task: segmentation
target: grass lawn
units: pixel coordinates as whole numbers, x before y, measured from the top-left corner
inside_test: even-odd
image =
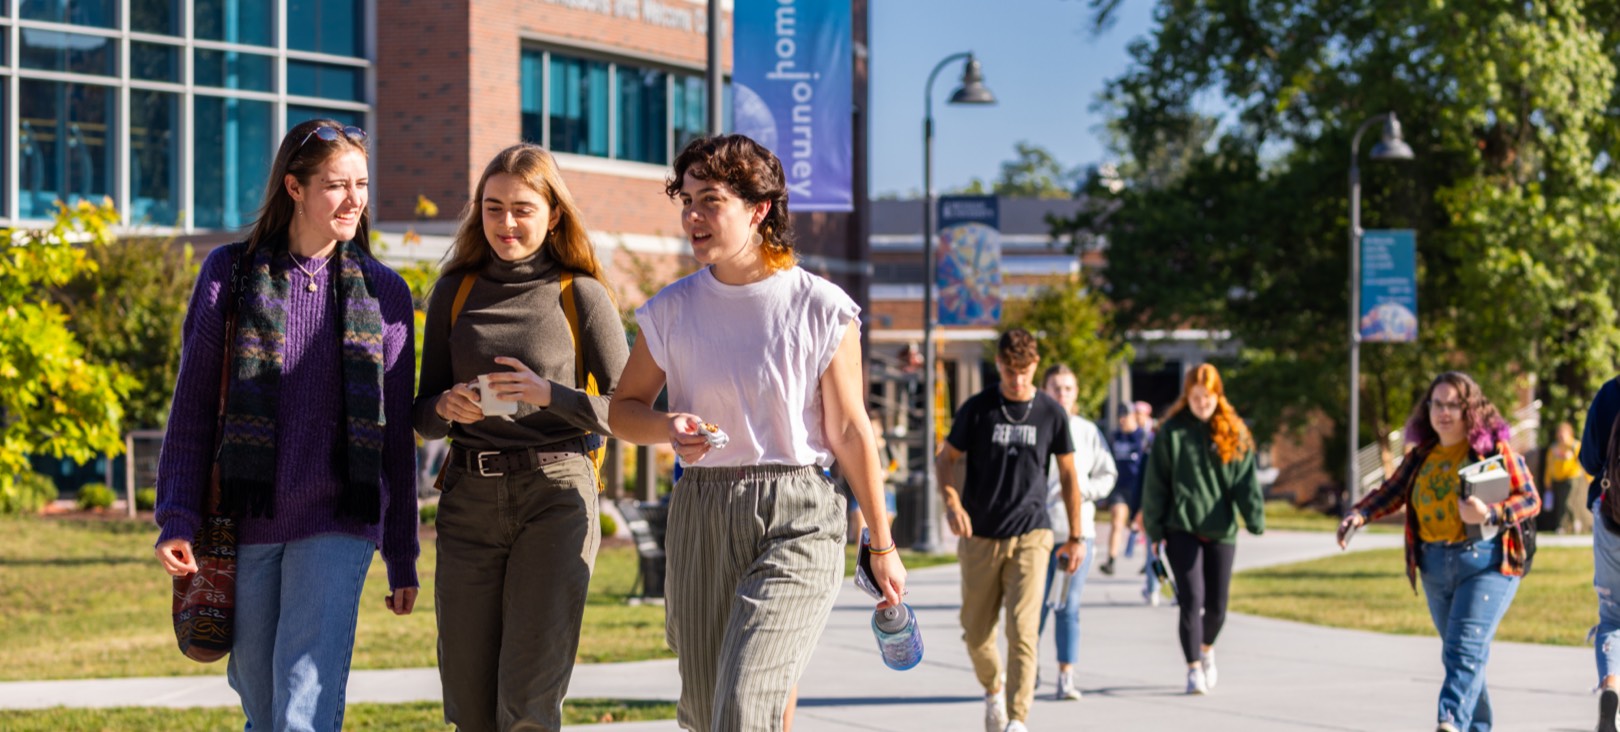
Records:
[[[1266,529],[1331,532],[1336,531],[1341,518],[1310,509],[1297,507],[1287,501],[1274,500],[1265,502]],[[1400,533],[1403,529],[1403,524],[1398,521],[1391,523],[1386,520],[1366,526],[1363,530],[1378,533]]]
[[[0,712],[0,728],[13,732],[193,732],[205,732],[241,726],[241,711],[233,708],[172,709],[158,708],[55,709]],[[343,727],[348,731],[403,732],[442,732],[453,729],[442,722],[442,706],[434,701],[405,704],[348,704]],[[674,703],[583,699],[566,701],[564,707],[564,725],[575,725],[612,722],[663,720],[676,718]]]
[[[1413,594],[1405,576],[1403,552],[1400,548],[1353,552],[1312,561],[1239,573],[1234,581],[1229,608],[1233,611],[1328,626],[1410,635],[1431,635],[1435,633],[1420,586],[1418,596]],[[1584,645],[1587,629],[1597,621],[1590,547],[1546,547],[1538,550],[1530,574],[1524,578],[1496,637],[1501,640],[1572,646]]]
[[[176,650],[170,616],[170,582],[150,552],[158,530],[148,523],[80,520],[0,519],[0,681],[140,676],[223,674],[223,664],[202,665],[184,658]],[[636,556],[632,547],[612,547],[600,551],[584,620],[578,660],[587,664],[672,657],[664,641],[664,608],[654,605],[628,606],[624,601],[636,578]],[[387,581],[381,559],[374,560],[362,598],[354,659],[355,669],[434,667],[436,632],[433,596],[434,542],[424,541],[418,568],[422,591],[413,614],[397,618],[383,607]],[[932,557],[904,554],[908,569],[954,561],[954,557]]]

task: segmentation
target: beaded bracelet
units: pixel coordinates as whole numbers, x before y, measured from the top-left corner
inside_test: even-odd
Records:
[[[868,545],[868,550],[870,555],[884,555],[895,552],[897,550],[897,546],[895,543],[891,542],[890,546],[882,550],[874,549]]]

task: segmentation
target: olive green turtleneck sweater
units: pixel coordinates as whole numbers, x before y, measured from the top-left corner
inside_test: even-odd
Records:
[[[527,259],[509,263],[493,256],[480,273],[452,330],[449,314],[463,275],[459,272],[441,278],[430,296],[424,328],[420,378],[413,410],[415,430],[428,440],[450,436],[455,443],[474,450],[504,450],[548,445],[592,432],[607,435],[608,403],[629,354],[620,315],[602,282],[576,274],[574,285],[586,369],[594,375],[602,395],[588,398],[582,384],[577,385],[575,352],[560,297],[560,267],[544,249]],[[436,414],[437,400],[454,384],[474,381],[481,374],[510,370],[494,362],[499,355],[518,359],[541,377],[552,381],[550,407],[541,409],[521,403],[511,422],[494,416],[472,424],[452,424]]]

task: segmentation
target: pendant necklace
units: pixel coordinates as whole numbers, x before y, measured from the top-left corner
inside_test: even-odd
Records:
[[[306,275],[310,279],[305,289],[310,292],[316,292],[318,287],[315,281],[315,273],[320,272],[329,263],[331,256],[321,260],[320,264],[315,266],[313,271],[305,267],[298,259],[296,255],[290,255],[296,267]]]

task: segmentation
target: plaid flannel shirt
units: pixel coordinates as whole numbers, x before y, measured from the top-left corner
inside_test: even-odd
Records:
[[[1539,495],[1533,483],[1532,475],[1522,457],[1513,452],[1506,442],[1497,444],[1497,453],[1505,456],[1504,465],[1509,473],[1510,491],[1508,498],[1490,506],[1504,537],[1504,557],[1500,572],[1508,576],[1523,576],[1527,555],[1519,522],[1534,518],[1541,510]],[[1393,514],[1408,503],[1419,470],[1437,443],[1431,442],[1420,445],[1408,453],[1394,475],[1357,503],[1353,510],[1361,513],[1368,522]],[[1405,521],[1405,549],[1408,578],[1416,594],[1418,557],[1417,524],[1416,514],[1408,510]],[[1476,461],[1482,458],[1470,449],[1470,459]]]

